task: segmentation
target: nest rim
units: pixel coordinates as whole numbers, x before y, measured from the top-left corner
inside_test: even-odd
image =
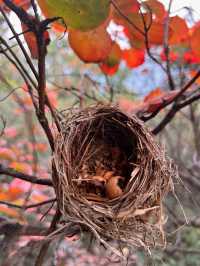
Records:
[[[175,173],[171,160],[166,157],[164,149],[157,144],[149,130],[146,127],[136,116],[129,116],[117,108],[112,106],[99,105],[101,106],[92,106],[81,110],[73,110],[64,115],[60,124],[61,128],[61,132],[56,136],[55,147],[55,151],[53,155],[53,160],[57,173],[54,185],[60,210],[66,220],[89,228],[101,242],[107,245],[111,241],[116,240],[127,244],[131,246],[144,247],[146,250],[153,246],[158,246],[162,247],[166,245],[166,241],[163,227],[165,218],[164,216],[162,203],[168,192],[173,189],[173,184],[172,179]],[[94,130],[95,121],[99,121],[107,116],[109,123],[114,121],[124,129],[124,123],[126,124],[125,129],[132,133],[137,139],[137,151],[139,155],[134,163],[134,167],[129,180],[122,195],[113,199],[104,199],[100,202],[89,200],[83,195],[79,193],[72,180],[77,178],[77,169],[73,170],[74,166],[73,162],[75,154],[73,145],[77,142],[79,145],[84,139],[85,129],[91,128]],[[83,138],[79,140],[80,134]],[[115,118],[119,119],[118,124]]]

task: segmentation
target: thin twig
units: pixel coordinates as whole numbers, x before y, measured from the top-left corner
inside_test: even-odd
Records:
[[[30,83],[36,88],[37,86],[36,84],[29,74],[27,70],[23,64],[19,59],[18,57],[9,46],[5,40],[0,36],[0,44],[1,44],[5,46],[12,56],[12,57],[15,61],[16,63],[14,64],[19,66],[17,67],[20,68],[21,72],[23,72],[25,77],[26,77],[27,81],[28,79]],[[1,49],[0,52],[2,52],[5,56],[9,54],[5,52],[4,53],[4,49]]]
[[[164,43],[163,45],[164,49],[164,53],[166,57],[166,72],[167,72],[169,88],[172,90],[176,89],[175,88],[175,86],[171,71],[170,56],[169,58],[170,53],[169,42],[168,43],[169,37],[169,25],[170,17],[169,17],[171,9],[172,3],[173,0],[170,0],[169,3],[167,15],[165,19],[164,28]]]
[[[25,210],[33,208],[41,207],[42,206],[56,201],[56,198],[52,198],[54,199],[50,199],[39,203],[23,206],[17,205],[9,202],[1,201],[0,199],[0,204],[5,205],[9,207],[20,209]]]
[[[120,13],[118,14],[122,16],[122,18],[123,18],[134,28],[143,36],[146,34],[130,20],[132,19],[128,19],[130,18],[124,14],[120,9],[115,1],[116,0],[110,0],[110,2],[118,13]]]
[[[31,183],[36,184],[48,186],[52,187],[52,181],[49,179],[41,179],[35,176],[30,175],[19,172],[13,169],[14,168],[10,168],[4,167],[1,163],[0,165],[0,174],[8,175],[9,176],[23,180]]]
[[[152,113],[150,116],[146,117],[145,116],[141,117],[142,120],[146,122],[147,121],[153,118],[154,117],[163,109],[179,99],[184,93],[187,90],[191,87],[200,76],[200,69],[199,69],[193,78],[178,92],[175,97],[168,101],[164,102],[153,112]],[[191,102],[193,102],[194,101],[189,99],[188,102],[188,104]],[[184,106],[188,105],[187,104],[185,105]],[[195,97],[194,100],[195,102]],[[185,103],[187,102],[186,100]]]
[[[45,258],[45,256],[48,250],[50,244],[50,240],[46,242],[42,245],[42,246],[39,254],[36,260],[35,265],[36,266],[42,266]],[[50,226],[47,232],[47,236],[48,235],[53,232],[56,228],[56,226],[59,220],[60,220],[61,214],[59,209],[57,206],[57,210],[54,216]]]
[[[29,66],[32,71],[32,72],[37,80],[38,80],[38,75],[34,66],[26,50],[23,45],[23,44],[15,30],[13,26],[3,9],[0,6],[0,10],[8,25],[16,39],[17,42]],[[14,11],[15,8],[15,11],[19,9],[23,14],[27,14],[26,13],[22,8],[18,7],[11,2],[13,1],[5,0],[4,3],[10,8]],[[27,17],[29,16],[27,15],[26,15]]]
[[[169,122],[171,122],[171,121],[179,110],[192,103],[200,99],[200,94],[196,95],[187,100],[182,103],[177,104],[176,101],[170,110],[163,119],[152,131],[153,134],[157,134],[166,127]]]

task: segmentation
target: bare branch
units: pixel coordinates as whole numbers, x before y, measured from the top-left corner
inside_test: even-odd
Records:
[[[0,98],[0,102],[3,102],[4,101],[16,91],[16,90],[21,89],[21,87],[17,87],[17,88],[12,89],[9,93],[2,98]]]
[[[153,134],[157,134],[166,127],[167,124],[173,119],[177,112],[186,106],[200,99],[200,94],[198,94],[188,99],[183,102],[178,104],[179,103],[175,102],[170,110],[163,119],[152,131]]]
[[[49,179],[39,179],[38,177],[30,175],[25,174],[17,171],[12,168],[7,168],[0,164],[0,174],[2,174],[14,177],[31,183],[36,184],[48,186],[52,187],[53,185],[51,180]]]
[[[0,138],[4,133],[4,131],[6,127],[6,121],[2,115],[0,115],[0,120],[2,121],[2,125],[3,125],[1,130],[0,131]]]
[[[110,1],[113,6],[115,9],[119,14],[120,15],[134,28],[143,36],[146,34],[130,20],[129,17],[128,17],[124,14],[123,13],[115,2],[116,1],[112,0]]]
[[[42,266],[44,260],[50,244],[50,240],[49,240],[43,244],[41,248],[40,252],[36,260],[35,266]],[[57,208],[57,209],[50,226],[48,230],[47,231],[47,235],[53,232],[56,228],[56,226],[59,221],[61,217],[61,213],[58,207]]]
[[[45,66],[46,46],[46,42],[44,37],[44,33],[47,28],[48,24],[57,19],[57,18],[48,19],[40,22],[38,17],[34,20],[21,8],[16,5],[10,0],[4,0],[4,3],[13,11],[14,11],[19,18],[30,30],[30,31],[34,33],[37,41],[38,55],[38,70],[37,79],[38,83],[36,87],[38,94],[39,108],[33,103],[35,108],[37,117],[47,137],[52,151],[54,150],[54,140],[53,135],[49,126],[49,123],[45,113],[45,104],[47,104],[50,109],[51,113],[53,112],[51,105],[45,90],[46,88],[46,75]],[[7,22],[12,31],[12,26],[7,19]],[[13,31],[14,36],[19,39],[15,31]],[[36,12],[34,3],[32,0],[32,4],[35,12]],[[57,127],[58,125],[57,120],[55,120]],[[32,92],[31,87],[27,86],[30,88],[30,92]],[[54,119],[57,117],[53,114]],[[20,46],[21,50],[23,48]],[[29,59],[31,61],[30,56]],[[10,60],[12,63],[14,62]]]
[[[0,204],[5,205],[9,207],[20,209],[25,210],[29,209],[34,208],[40,207],[47,204],[52,203],[56,201],[56,198],[52,198],[54,199],[51,199],[38,203],[24,206],[18,205],[3,201],[0,200]]]
[[[161,110],[168,106],[172,103],[178,101],[181,97],[195,82],[200,76],[200,69],[191,80],[181,89],[180,90],[175,97],[168,101],[163,101],[163,105],[162,103],[155,111],[151,113],[152,114],[146,117],[146,116],[139,117],[145,122],[151,119],[157,115]],[[182,104],[181,103],[182,108],[187,105],[188,105],[194,101],[196,101],[198,99],[198,95],[196,96],[193,97],[195,98],[191,98],[185,101],[185,103],[183,107]]]
[[[38,75],[32,62],[23,45],[23,44],[20,39],[18,34],[16,32],[13,26],[3,9],[0,6],[0,10],[8,25],[16,39],[17,42],[25,58],[36,79],[38,80]],[[10,7],[14,8],[18,10],[24,14],[25,18],[28,17],[28,16],[25,11],[21,8],[16,6],[11,2],[13,1],[4,1],[5,4]]]
[[[23,78],[28,85],[29,83],[36,87],[36,84],[31,77],[21,61],[19,59],[15,53],[14,53],[5,40],[1,37],[0,38],[0,53],[3,53],[12,64],[15,65],[15,66],[20,73]],[[7,52],[4,51],[6,50],[2,48],[2,45],[6,47]],[[9,54],[8,56],[8,52],[12,55],[10,56]]]
[[[164,45],[163,43],[164,49],[164,53],[166,57],[166,70],[168,78],[168,83],[171,90],[174,90],[175,88],[174,79],[173,81],[171,70],[170,58],[169,57],[170,53],[169,42],[168,44],[169,36],[169,24],[170,16],[169,18],[172,2],[174,0],[170,0],[169,3],[167,15],[165,19],[164,28]]]

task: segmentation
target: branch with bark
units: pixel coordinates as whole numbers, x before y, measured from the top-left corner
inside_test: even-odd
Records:
[[[0,174],[14,177],[34,184],[49,186],[52,187],[52,181],[49,179],[41,179],[35,176],[25,174],[17,171],[12,168],[10,168],[4,167],[1,163],[0,166]]]

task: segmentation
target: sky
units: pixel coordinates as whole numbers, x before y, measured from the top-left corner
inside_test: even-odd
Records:
[[[186,7],[190,7],[195,11],[194,14],[196,19],[200,18],[200,1],[198,0],[172,0],[172,12],[178,13],[180,16],[180,12],[183,16],[184,15],[184,11],[183,8]],[[167,8],[170,0],[163,0],[159,1],[162,2]],[[182,8],[182,12],[181,10]]]
[[[200,13],[200,1],[198,0],[173,0],[172,3],[172,9],[174,10],[182,8],[184,6],[188,6],[188,7],[190,6],[195,9],[197,9]],[[161,0],[160,2],[164,3],[163,4],[167,5],[169,4],[169,0]]]

